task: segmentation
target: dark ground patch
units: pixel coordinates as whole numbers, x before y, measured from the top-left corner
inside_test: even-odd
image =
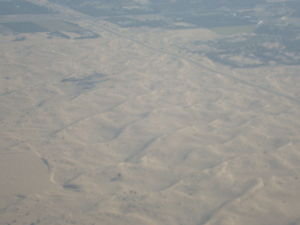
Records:
[[[232,37],[223,39],[206,42],[206,45],[210,47],[210,50],[205,52],[198,52],[204,54],[212,60],[232,67],[239,68],[255,67],[267,65],[271,63],[275,63],[279,65],[300,65],[300,48],[299,46],[300,42],[294,35],[280,34],[271,32],[262,34],[257,32],[256,35],[251,35],[247,36],[244,40],[236,40]],[[249,62],[243,62],[235,59],[239,57],[243,57],[250,60]],[[254,61],[250,63],[251,59]]]
[[[39,6],[25,1],[19,0],[12,0],[8,1],[0,1],[0,15],[9,15],[28,14],[44,14],[53,13],[52,11],[45,7]]]
[[[69,184],[65,184],[64,183],[63,188],[68,189],[74,191],[80,191],[81,190],[80,186],[76,184],[72,184],[68,183]]]
[[[68,78],[62,80],[63,83],[70,83],[76,85],[78,88],[83,89],[91,89],[95,87],[98,83],[105,81],[103,78],[106,76],[103,74],[98,73],[94,73],[94,74],[89,75],[85,77],[79,78],[72,77]]]
[[[0,33],[29,33],[48,32],[48,38],[54,38],[75,39],[77,40],[82,39],[93,39],[101,37],[100,35],[94,32],[81,27],[76,24],[64,21],[58,20],[37,20],[33,22],[29,20],[27,21],[20,21],[4,22],[0,23]],[[25,38],[17,39],[17,37],[15,41],[20,41],[25,40]]]
[[[45,32],[49,31],[45,28],[34,23],[30,22],[8,22],[6,23],[0,23],[0,25],[2,25],[7,28],[16,33],[33,33],[41,32]]]

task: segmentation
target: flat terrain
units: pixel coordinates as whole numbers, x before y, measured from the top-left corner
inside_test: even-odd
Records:
[[[167,27],[145,26],[122,26],[115,22],[117,17],[96,17],[80,9],[57,4],[53,1],[31,1],[40,13],[30,13],[31,5],[25,5],[29,16],[2,13],[0,19],[0,144],[0,225],[134,225],[300,225],[300,86],[298,50],[289,50],[286,44],[297,40],[292,35],[283,42],[278,36],[254,35],[255,24],[236,24],[213,28],[195,25],[186,18]],[[147,15],[135,15],[134,20],[145,18],[172,22],[161,15],[173,15],[168,11],[158,15],[147,9]],[[271,51],[269,56],[253,49],[259,49],[260,44]],[[35,24],[24,30],[24,24]]]

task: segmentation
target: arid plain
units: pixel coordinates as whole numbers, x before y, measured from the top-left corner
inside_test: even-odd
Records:
[[[17,35],[6,33],[0,35],[0,91],[0,122],[1,126],[0,175],[0,224],[7,225],[135,225],[300,225],[300,81],[298,65],[280,65],[274,64],[250,68],[234,68],[214,61],[203,55],[188,50],[194,41],[208,41],[218,38],[218,34],[212,30],[195,28],[168,30],[156,28],[124,28],[100,19],[90,17],[45,1],[35,1],[57,10],[57,16],[49,16],[48,21],[67,21],[77,24],[82,28],[98,34],[97,38],[76,38],[73,33],[66,31],[70,38],[51,37],[45,32],[18,34],[26,40],[13,41]],[[1,21],[19,19],[12,16],[1,16]],[[28,19],[34,20],[40,16],[35,15]]]

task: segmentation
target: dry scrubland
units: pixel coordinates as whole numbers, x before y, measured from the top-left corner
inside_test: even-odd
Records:
[[[186,44],[193,40],[213,38],[217,35],[207,30],[179,30],[171,31],[140,29],[121,29],[107,23],[86,20],[81,24],[101,34],[101,38],[84,40],[47,39],[44,33],[27,35],[27,40],[20,42],[0,41],[1,94],[0,109],[1,136],[0,178],[0,223],[4,225],[52,225],[56,224],[105,225],[180,225],[300,225],[300,108],[299,67],[277,66],[248,69],[234,69],[219,65],[203,57],[194,55],[175,46]]]

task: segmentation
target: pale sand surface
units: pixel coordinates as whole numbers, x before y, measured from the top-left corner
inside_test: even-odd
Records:
[[[0,225],[23,225],[67,225],[71,224],[90,225],[128,224],[153,225],[300,225],[300,108],[299,67],[276,66],[251,69],[232,69],[212,62],[204,57],[193,55],[175,46],[193,40],[215,38],[214,34],[204,30],[188,30],[186,37],[183,31],[148,31],[118,28],[110,24],[86,20],[83,24],[101,34],[102,38],[83,40],[48,39],[44,34],[28,35],[26,42],[0,42],[1,91],[0,96],[1,151],[0,156]]]

